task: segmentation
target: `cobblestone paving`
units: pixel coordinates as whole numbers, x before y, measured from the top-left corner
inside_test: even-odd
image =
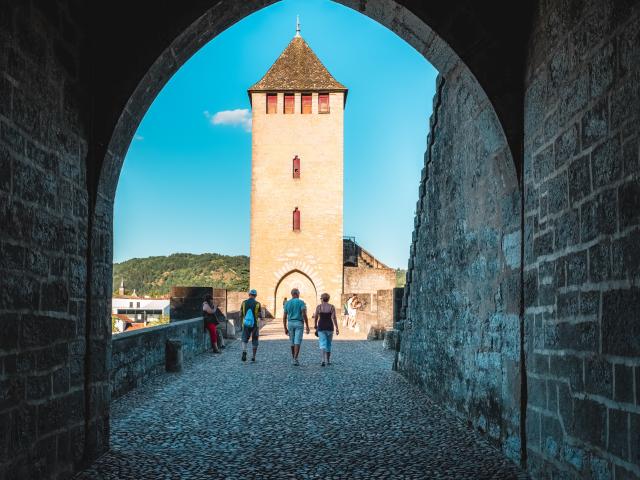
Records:
[[[240,343],[236,341],[220,355],[204,354],[186,366],[182,373],[162,375],[113,403],[111,418],[111,450],[90,468],[78,475],[76,479],[201,479],[222,478],[237,479],[260,478],[334,479],[405,478],[450,479],[527,478],[518,468],[462,424],[450,413],[433,404],[427,396],[390,369],[392,354],[381,350],[381,342],[368,342],[354,339],[334,340],[334,365],[321,368],[316,339],[312,334],[305,337],[300,356],[301,366],[291,366],[288,342],[281,333],[281,322],[264,327],[256,364],[240,362]]]

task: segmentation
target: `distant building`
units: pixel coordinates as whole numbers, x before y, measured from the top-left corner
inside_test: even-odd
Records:
[[[135,322],[130,318],[126,315],[122,314],[112,314],[113,325],[114,327],[112,334],[121,333],[126,331],[144,328],[147,326],[147,322]]]
[[[125,315],[130,318],[133,322],[144,322],[153,319],[157,319],[163,316],[169,316],[170,308],[170,299],[158,299],[142,298],[135,296],[114,296],[112,299],[112,315]]]

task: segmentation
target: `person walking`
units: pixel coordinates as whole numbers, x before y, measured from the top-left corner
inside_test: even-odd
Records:
[[[213,297],[209,294],[204,296],[202,308],[205,329],[209,331],[210,338],[212,349],[214,353],[220,353],[220,349],[218,347],[218,334],[217,329],[218,321],[215,314],[217,307],[213,302]]]
[[[319,346],[322,358],[321,363],[321,367],[331,365],[330,359],[331,353],[332,340],[335,326],[335,334],[339,336],[339,330],[335,306],[329,303],[330,295],[324,292],[321,296],[321,304],[318,305],[314,314],[314,327],[319,340]]]
[[[291,344],[291,352],[293,365],[299,366],[298,357],[303,336],[303,323],[304,321],[305,331],[308,335],[309,329],[306,305],[299,297],[300,293],[298,289],[294,287],[291,291],[292,298],[285,304],[283,316],[283,323],[285,334],[289,336]]]
[[[250,337],[251,338],[252,348],[252,356],[251,361],[255,363],[259,339],[259,324],[262,313],[261,304],[256,300],[257,292],[254,288],[249,291],[249,298],[243,301],[240,308],[242,324],[242,354],[241,359],[244,363],[247,358],[247,348]]]

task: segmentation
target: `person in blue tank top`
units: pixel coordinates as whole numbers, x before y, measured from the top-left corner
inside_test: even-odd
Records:
[[[308,335],[309,329],[306,305],[299,297],[300,293],[298,289],[294,288],[291,292],[292,298],[284,305],[283,323],[285,334],[289,336],[291,344],[291,352],[293,365],[299,366],[298,357],[303,336],[303,323],[304,321],[305,331]]]

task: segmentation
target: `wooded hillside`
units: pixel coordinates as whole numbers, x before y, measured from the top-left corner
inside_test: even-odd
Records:
[[[249,277],[249,256],[229,256],[212,253],[199,254],[177,253],[169,256],[157,256],[145,258],[135,258],[113,265],[113,290],[116,294],[123,278],[127,295],[135,289],[138,295],[149,295],[154,296],[168,294],[172,286],[210,286],[244,291],[248,289]]]

